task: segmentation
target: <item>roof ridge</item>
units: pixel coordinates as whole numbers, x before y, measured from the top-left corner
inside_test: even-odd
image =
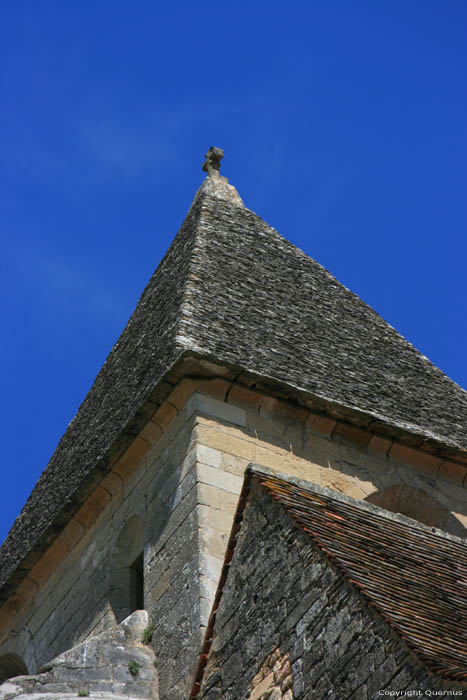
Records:
[[[193,343],[194,338],[184,335],[183,329],[185,324],[184,312],[189,317],[189,303],[191,282],[196,281],[195,267],[195,263],[197,252],[201,245],[200,223],[202,219],[203,211],[203,205],[205,197],[200,188],[196,194],[191,205],[185,220],[192,214],[196,222],[193,227],[193,239],[186,273],[183,280],[180,304],[180,312],[176,320],[175,333],[175,343],[183,352],[189,349],[200,350]]]
[[[280,472],[254,463],[250,463],[247,468],[247,472],[250,472],[254,476],[262,476],[275,479],[289,483],[305,491],[311,491],[347,505],[373,514],[381,518],[400,524],[404,525],[414,530],[419,530],[441,539],[461,545],[463,550],[466,550],[466,539],[431,526],[426,525],[401,513],[392,512],[366,501],[356,499],[344,493],[305,480],[298,477]]]
[[[68,426],[21,512],[13,524],[0,549],[0,592],[3,597],[8,594],[5,584],[29,551],[43,541],[47,547],[51,542],[49,528],[74,507],[76,495],[86,480],[99,469],[133,418],[144,419],[138,412],[162,379],[187,348],[176,339],[183,299],[184,283],[189,266],[186,253],[192,249],[199,215],[199,207],[194,207],[187,216],[172,243],[145,287],[127,324],[112,348],[72,421]]]

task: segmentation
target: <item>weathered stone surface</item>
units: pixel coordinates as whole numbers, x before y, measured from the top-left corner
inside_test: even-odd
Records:
[[[254,487],[247,508],[216,618],[212,647],[199,695],[200,699],[243,700],[248,697],[257,700],[323,700],[330,697],[372,700],[386,690],[403,692],[411,684],[420,691],[459,690],[459,684],[436,677],[423,667],[381,617],[371,611],[364,599],[330,563],[326,556],[311,544],[308,536],[297,528],[274,500]]]
[[[196,194],[192,206],[204,195],[206,195],[227,202],[232,205],[239,207],[244,208],[243,202],[235,188],[228,183],[228,179],[217,172],[212,172],[209,177],[206,178]]]
[[[155,626],[153,644],[159,660],[160,682],[164,699],[184,700],[194,673],[203,629],[207,624],[245,471],[251,459],[258,458],[268,467],[317,483],[365,498],[371,492],[384,493],[384,485],[396,480],[423,484],[424,491],[435,496],[436,488],[426,475],[401,465],[395,466],[371,453],[333,438],[329,431],[330,426],[303,424],[301,413],[296,432],[288,414],[277,411],[275,419],[263,416],[254,406],[244,407],[197,393],[192,398],[188,419],[182,404],[172,426],[132,468],[132,474],[123,480],[113,474],[117,487],[95,526],[80,536],[58,568],[34,596],[32,605],[24,603],[14,625],[30,630],[22,638],[10,637],[31,672],[55,655],[111,627],[116,612],[109,603],[109,575],[112,553],[122,528],[134,516],[145,519],[144,562],[145,571],[144,603]],[[275,619],[290,634],[295,626],[304,625],[307,613],[318,614],[327,601],[312,584],[320,578],[313,564],[302,567],[299,584],[288,589],[288,579],[272,566],[270,602],[276,604]],[[269,629],[266,625],[259,636],[250,636],[245,643],[246,659],[258,658]],[[465,510],[464,490],[452,483],[446,494],[451,509]],[[289,650],[292,664],[309,651],[310,638],[300,633],[298,643]],[[329,651],[321,639],[312,653],[320,651],[313,674],[319,684],[325,671],[321,658]],[[121,683],[126,671],[123,661],[115,666],[114,684]],[[95,687],[111,682],[104,671],[94,672]],[[298,555],[289,549],[286,561],[291,567]],[[68,681],[67,670],[58,673],[56,684]],[[336,624],[329,627],[329,637],[336,635]],[[395,510],[401,507],[397,498],[390,507]],[[128,582],[128,572],[122,574],[120,583]],[[0,655],[8,650],[2,639]]]
[[[44,669],[44,671],[33,676],[20,676],[0,685],[0,700],[10,700],[18,698],[31,700],[36,697],[42,700],[46,698],[76,697],[80,691],[99,698],[124,696],[126,698],[158,698],[158,682],[155,664],[155,656],[151,648],[142,644],[143,633],[148,624],[148,614],[144,611],[136,611],[119,625],[100,635],[80,644],[52,660]],[[131,674],[129,663],[135,669],[135,673]]]
[[[44,693],[38,693],[36,692],[14,696],[16,700],[75,700],[78,694],[74,693],[69,693],[64,690],[56,689],[56,690]],[[119,694],[125,691],[125,688],[115,685],[114,685],[111,693],[105,690],[93,693],[93,698],[97,698],[100,700],[131,700],[136,699],[141,700],[140,696],[135,695]]]
[[[8,681],[0,685],[0,700],[9,700],[23,693],[23,688],[19,685]]]
[[[280,387],[285,394],[297,391],[310,402],[335,413],[347,413],[366,422],[377,421],[388,433],[413,432],[418,438],[466,451],[467,395],[419,353],[387,323],[318,264],[288,242],[252,212],[244,208],[236,191],[215,170],[201,186],[184,224],[142,296],[140,302],[57,449],[0,552],[0,593],[5,599],[26,572],[25,558],[35,548],[43,552],[112,464],[112,460],[126,448],[130,449],[116,468],[125,479],[133,473],[135,450],[139,459],[149,442],[136,437],[136,445],[128,446],[130,436],[138,434],[173,388],[165,379],[188,354],[222,366],[239,375],[252,374],[265,383]],[[168,402],[156,412],[153,422],[166,432],[177,410]],[[94,522],[106,497],[77,515],[87,528]],[[433,464],[426,460],[419,465],[434,474]],[[154,433],[150,426],[145,435],[151,439]]]

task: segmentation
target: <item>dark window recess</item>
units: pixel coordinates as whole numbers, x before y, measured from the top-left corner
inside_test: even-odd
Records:
[[[144,609],[144,564],[143,560],[144,538],[144,530],[142,520],[137,516],[133,516],[125,524],[118,537],[113,550],[111,559],[109,597],[111,606],[118,624],[135,611]]]
[[[0,684],[7,680],[16,676],[24,675],[28,675],[28,670],[21,657],[15,654],[6,654],[0,657]]]
[[[144,583],[143,560],[143,553],[141,553],[133,563],[130,568],[130,580],[129,584],[130,588],[129,593],[129,601],[130,613],[136,610],[142,610],[144,607]]]

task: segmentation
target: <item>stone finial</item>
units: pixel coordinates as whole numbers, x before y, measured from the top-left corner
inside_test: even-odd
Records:
[[[244,207],[242,200],[234,187],[228,183],[228,179],[220,174],[220,162],[224,155],[224,151],[220,148],[210,147],[206,155],[206,159],[202,168],[208,175],[203,182],[196,194],[193,203],[199,200],[200,196],[207,195],[210,197],[225,201],[240,207]]]
[[[205,157],[205,161],[202,167],[203,171],[207,172],[208,176],[219,173],[220,167],[220,162],[224,155],[224,151],[219,148],[211,146],[208,151]]]

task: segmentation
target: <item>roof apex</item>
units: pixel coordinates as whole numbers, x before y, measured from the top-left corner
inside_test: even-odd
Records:
[[[214,170],[207,176],[196,193],[190,208],[194,205],[204,196],[209,196],[224,201],[242,208],[245,208],[242,200],[234,186],[230,185],[227,178],[220,175],[218,171]]]

